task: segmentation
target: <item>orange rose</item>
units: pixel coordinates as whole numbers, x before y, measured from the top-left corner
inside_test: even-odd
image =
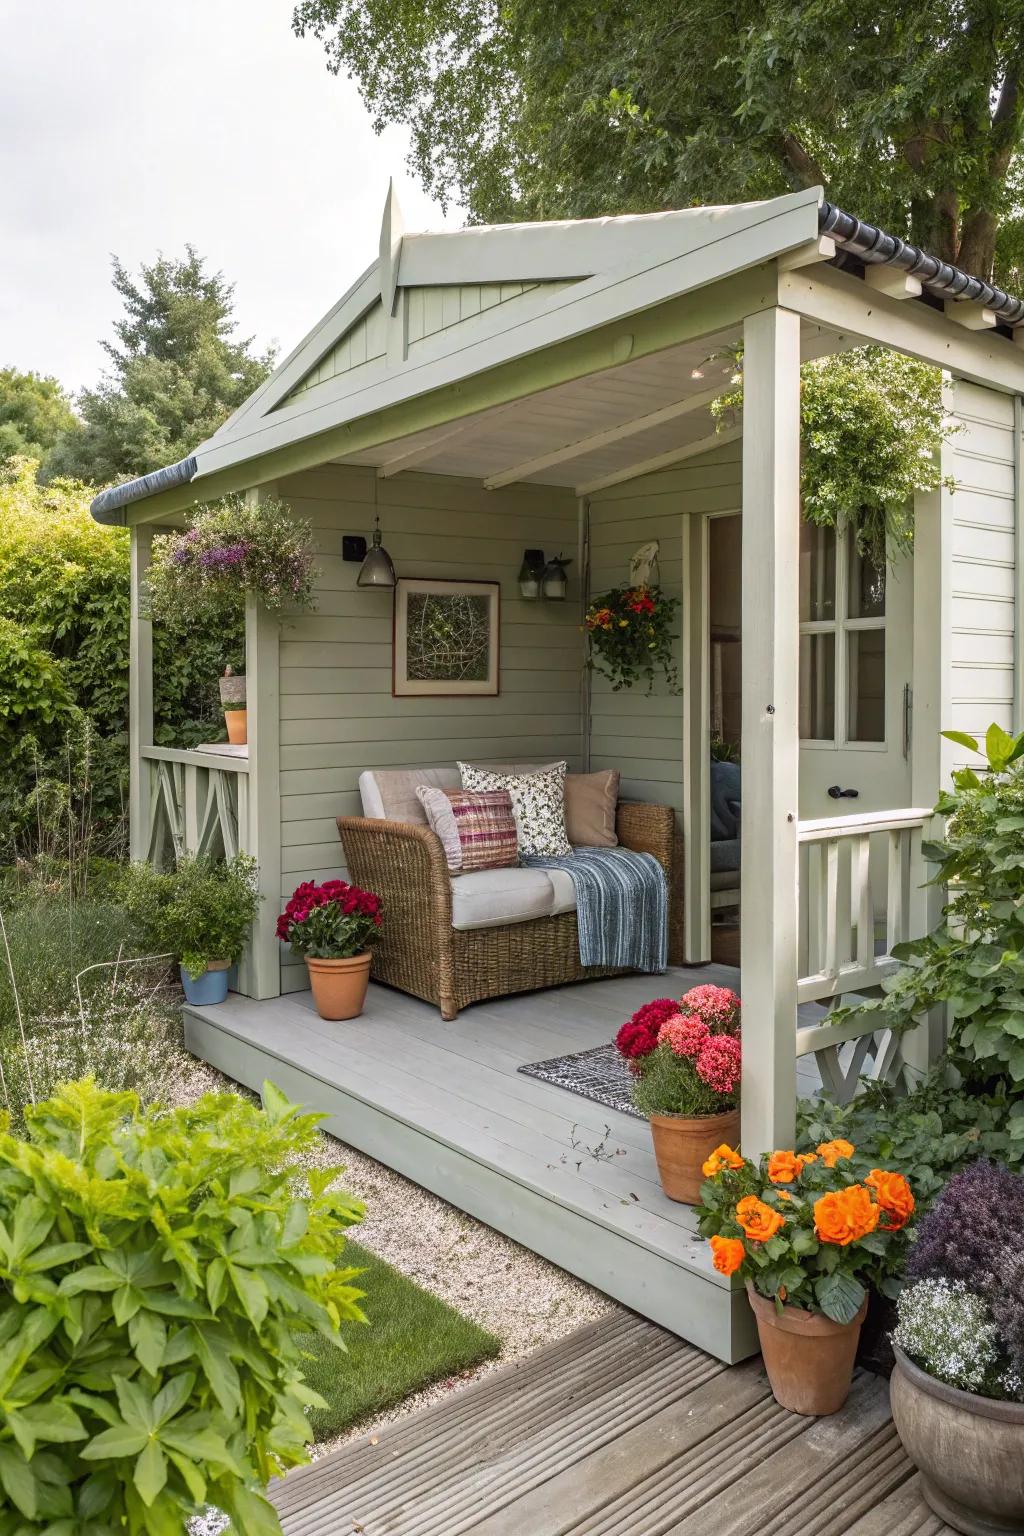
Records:
[[[878,1206],[890,1219],[879,1224],[882,1231],[897,1231],[905,1226],[915,1208],[915,1200],[908,1182],[902,1174],[873,1168],[864,1182],[873,1189]]]
[[[713,1151],[701,1166],[704,1177],[709,1178],[715,1175],[724,1169],[737,1170],[744,1166],[744,1159],[726,1144],[722,1144]]]
[[[844,1246],[856,1241],[875,1230],[879,1221],[880,1209],[872,1200],[869,1191],[861,1183],[824,1195],[814,1203],[815,1233],[822,1242]]]
[[[807,1162],[815,1159],[811,1156],[800,1154],[787,1150],[777,1150],[771,1154],[767,1167],[767,1176],[771,1182],[777,1184],[794,1182]]]
[[[841,1137],[818,1145],[817,1151],[829,1168],[834,1168],[839,1159],[847,1159],[853,1156],[855,1149],[851,1143]]]
[[[709,1240],[713,1255],[713,1265],[716,1270],[726,1276],[732,1275],[742,1264],[746,1256],[744,1245],[740,1239],[724,1237],[714,1234]]]
[[[783,1216],[752,1194],[740,1200],[736,1208],[736,1218],[748,1239],[752,1241],[765,1242],[777,1233],[785,1225]]]

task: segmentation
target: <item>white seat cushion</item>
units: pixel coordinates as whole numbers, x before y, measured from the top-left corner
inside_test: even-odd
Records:
[[[452,927],[458,930],[468,930],[519,922],[552,915],[555,901],[555,889],[546,871],[527,868],[508,868],[463,873],[452,880]]]

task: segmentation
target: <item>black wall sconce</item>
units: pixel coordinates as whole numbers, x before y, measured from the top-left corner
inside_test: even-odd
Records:
[[[567,588],[567,566],[572,563],[571,559],[560,556],[547,558],[541,549],[525,549],[518,577],[518,581],[521,597],[528,601],[536,601],[542,597],[548,600],[560,601],[565,599]]]

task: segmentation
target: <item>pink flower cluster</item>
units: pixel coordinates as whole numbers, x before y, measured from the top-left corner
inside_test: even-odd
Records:
[[[662,1025],[658,1035],[658,1044],[667,1044],[677,1055],[696,1060],[703,1046],[710,1036],[709,1027],[699,1015],[678,1013]]]
[[[703,984],[690,989],[681,1000],[681,1011],[698,1015],[712,1032],[733,1034],[739,1031],[741,1005],[739,997],[730,989],[710,984]]]
[[[276,934],[279,939],[287,941],[291,938],[293,926],[303,924],[316,909],[336,903],[344,915],[357,915],[371,919],[375,927],[381,926],[382,920],[379,898],[374,894],[340,880],[329,880],[319,884],[307,881],[298,886],[277,921]]]
[[[676,1054],[692,1061],[698,1077],[716,1092],[724,1095],[732,1093],[739,1084],[741,1065],[741,1049],[739,1040],[733,1035],[713,1032],[706,1021],[696,1013],[684,1014],[680,1013],[664,1022],[659,1031],[658,1044],[666,1046]]]

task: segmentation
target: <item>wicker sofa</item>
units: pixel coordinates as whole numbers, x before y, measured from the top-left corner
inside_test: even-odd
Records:
[[[575,905],[557,885],[543,915],[527,915],[543,901],[536,881],[548,879],[544,872],[526,869],[509,871],[523,890],[522,913],[509,921],[487,914],[487,893],[473,905],[476,875],[450,876],[441,842],[424,820],[392,819],[376,805],[372,816],[339,817],[337,823],[351,880],[381,896],[387,919],[373,953],[373,978],[437,1005],[444,1020],[453,1020],[461,1009],[472,1002],[621,972],[580,966]],[[665,868],[672,893],[675,817],[671,807],[619,801],[616,814],[616,831],[621,847],[653,854]],[[368,796],[361,782],[365,811]],[[433,780],[438,770],[423,771]]]

